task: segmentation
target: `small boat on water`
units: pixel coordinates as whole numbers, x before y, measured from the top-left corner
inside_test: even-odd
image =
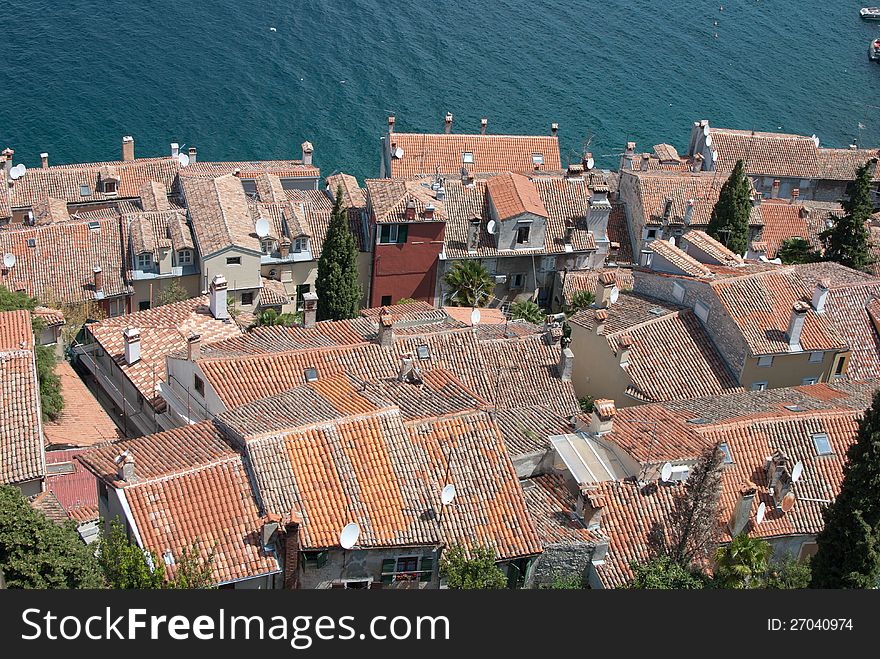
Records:
[[[880,39],[873,39],[869,45],[869,59],[876,61],[880,61]]]
[[[860,9],[860,15],[862,19],[872,21],[880,21],[880,7],[866,7]]]

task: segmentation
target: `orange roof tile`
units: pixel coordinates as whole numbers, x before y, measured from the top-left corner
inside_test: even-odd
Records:
[[[56,366],[55,373],[59,378],[61,385],[61,393],[64,400],[64,407],[58,420],[46,422],[43,427],[46,445],[73,446],[86,446],[121,438],[118,428],[67,361],[61,359]]]
[[[487,193],[499,219],[503,221],[517,217],[527,213],[546,218],[548,213],[535,187],[528,177],[510,172],[488,178],[486,185]]]
[[[710,128],[712,147],[719,154],[715,169],[725,174],[730,173],[738,160],[743,160],[746,173],[751,174],[809,179],[817,178],[820,172],[819,163],[819,149],[811,137],[791,134],[761,132],[715,128]]]

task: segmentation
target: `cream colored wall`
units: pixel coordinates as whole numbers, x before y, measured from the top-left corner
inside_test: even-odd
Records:
[[[767,388],[802,386],[804,378],[815,377],[819,383],[830,381],[834,368],[836,351],[829,351],[824,353],[822,363],[809,363],[809,352],[781,355],[774,356],[773,364],[769,367],[758,366],[758,358],[747,358],[740,379],[741,385],[748,390],[753,383],[767,381]]]
[[[202,271],[203,285],[206,289],[215,275],[222,274],[227,280],[229,297],[233,298],[236,306],[239,310],[253,312],[255,308],[261,283],[261,273],[260,254],[234,249],[228,249],[217,253],[202,261]],[[253,302],[250,306],[242,304],[241,299],[242,293],[253,293]],[[239,257],[241,261],[240,265],[227,265],[226,259],[230,257]]]
[[[131,303],[133,311],[138,311],[140,301],[151,301],[151,306],[159,306],[161,293],[170,287],[175,282],[179,283],[186,291],[189,297],[195,297],[201,294],[200,276],[196,274],[180,277],[161,279],[137,280],[132,282],[134,292]]]
[[[574,355],[572,378],[572,384],[578,397],[608,398],[614,400],[617,407],[624,407],[638,404],[635,400],[625,395],[626,388],[631,384],[631,380],[625,368],[621,367],[617,357],[612,351],[604,335],[599,335],[576,324],[571,324],[571,342],[570,347]]]

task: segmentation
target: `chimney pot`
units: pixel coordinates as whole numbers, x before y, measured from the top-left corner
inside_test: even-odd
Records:
[[[552,123],[551,126],[551,134],[552,136],[556,136],[558,132],[559,127],[558,123]]]
[[[755,191],[753,197],[753,205],[756,206],[760,206],[762,202],[763,197],[763,193],[760,191]]]
[[[788,340],[789,348],[794,351],[800,351],[800,340],[802,331],[808,310],[810,309],[810,305],[802,301],[798,301],[793,304],[790,319],[789,326],[786,335]]]
[[[593,411],[591,414],[591,422],[589,428],[590,434],[599,435],[612,431],[613,427],[613,418],[616,414],[616,407],[613,400],[607,399],[598,399],[594,401]]]
[[[629,363],[630,352],[633,344],[633,339],[628,335],[622,335],[618,341],[618,355],[619,363],[622,367]]]
[[[308,141],[304,141],[301,146],[302,152],[302,161],[303,165],[312,165],[313,150],[313,145]]]
[[[409,200],[406,205],[405,210],[405,218],[409,221],[415,221],[416,208],[414,200]]]
[[[452,129],[453,115],[449,112],[447,112],[445,118],[445,133],[450,134]]]
[[[94,287],[96,293],[103,292],[103,274],[101,266],[94,266],[93,270],[94,280]]]
[[[791,203],[793,204],[795,203],[799,196],[800,192],[799,188],[793,188],[791,192]]]
[[[141,360],[140,330],[138,328],[128,327],[123,330],[124,354],[124,358],[127,365],[132,365]]]
[[[599,276],[595,294],[596,306],[601,309],[605,309],[611,305],[611,295],[616,282],[616,277],[614,272],[610,271],[604,271]]]
[[[187,339],[188,357],[188,361],[196,361],[200,355],[201,347],[201,338],[199,334],[192,333]]]
[[[605,501],[603,497],[597,493],[595,485],[580,484],[576,505],[576,514],[581,517],[586,527],[591,530],[598,530],[601,525],[602,510],[605,506]]]
[[[481,135],[485,135],[487,130],[487,125],[488,121],[487,118],[482,118],[481,121]]]
[[[781,181],[778,179],[774,179],[772,183],[771,194],[771,198],[774,199],[778,198],[781,184]]]
[[[695,199],[689,199],[686,206],[685,215],[683,221],[686,226],[690,224],[692,220],[695,203]]]
[[[824,313],[829,289],[831,284],[830,280],[822,278],[818,281],[814,289],[811,304],[812,307],[816,313]]]
[[[280,239],[279,244],[279,253],[281,258],[288,258],[289,254],[291,243],[290,239],[285,236]]]
[[[378,336],[380,346],[385,347],[391,347],[394,342],[393,319],[392,315],[387,308],[383,307],[380,313]]]
[[[47,169],[49,168],[48,159],[49,154],[45,152],[40,154],[41,161],[41,165],[42,169]]]
[[[171,156],[171,157],[176,158],[178,157],[179,153],[179,144],[175,142],[170,144]]]
[[[435,208],[432,203],[429,202],[425,207],[423,215],[425,219],[433,219],[434,215]]]
[[[390,115],[387,120],[388,126],[388,132],[393,134],[395,125],[396,119],[394,115]]]
[[[197,151],[196,147],[189,147],[188,150],[189,163],[192,164],[197,162]]]
[[[738,498],[730,519],[727,526],[731,536],[737,536],[746,529],[749,523],[753,502],[757,492],[756,488],[749,484],[745,484],[740,490]]]
[[[127,162],[135,160],[134,147],[134,140],[132,136],[124,136],[122,139],[122,159]]]
[[[598,309],[595,314],[595,332],[598,336],[604,333],[604,329],[609,315],[607,310],[603,309]]]
[[[128,483],[134,482],[136,477],[135,466],[135,461],[134,457],[130,455],[125,456],[119,466],[118,471],[118,479]]]
[[[229,318],[227,297],[228,283],[223,275],[218,274],[214,276],[210,285],[210,309],[214,319],[223,320]]]
[[[308,292],[303,294],[303,303],[304,321],[303,323],[305,328],[311,328],[315,326],[316,322],[318,302],[318,295],[313,292]]]

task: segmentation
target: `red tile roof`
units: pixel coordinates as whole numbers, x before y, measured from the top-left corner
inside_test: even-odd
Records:
[[[64,407],[58,420],[45,422],[43,429],[47,445],[66,446],[86,446],[121,438],[118,428],[67,361],[61,359],[56,366],[55,373],[60,379],[62,396],[64,400]]]
[[[808,241],[815,250],[822,250],[822,244],[817,235],[826,229],[826,222],[834,213],[843,211],[838,204],[791,204],[788,200],[768,199],[761,204],[764,225],[759,239],[766,244],[767,258],[773,259],[784,241],[793,238],[802,238]]]
[[[486,183],[487,193],[500,221],[509,220],[527,213],[546,218],[548,214],[540,197],[537,190],[529,178],[523,175],[510,172],[490,177]]]
[[[737,160],[743,160],[746,173],[750,174],[809,179],[818,178],[820,173],[819,160],[819,149],[812,138],[800,135],[714,128],[710,128],[712,147],[719,155],[715,166],[718,171],[726,174],[732,171]]]
[[[95,520],[99,515],[99,510],[96,477],[74,458],[85,449],[72,449],[70,450],[55,450],[46,452],[47,475],[46,482],[48,490],[53,493],[69,516],[79,523]]]
[[[720,264],[735,267],[743,262],[742,257],[734,253],[724,245],[704,232],[699,230],[689,230],[682,236],[681,241],[682,249],[687,252],[691,246],[701,251],[711,258],[717,260]]]
[[[578,292],[589,292],[595,294],[599,276],[605,272],[612,272],[615,276],[615,285],[622,291],[631,291],[633,287],[632,269],[618,268],[612,269],[603,269],[567,272],[564,277],[563,292],[565,303],[570,304],[574,294]]]
[[[880,180],[880,169],[877,165],[877,161],[880,156],[880,149],[843,149],[819,148],[818,152],[819,178],[825,180],[851,181],[856,179],[856,169],[873,160],[872,177],[875,181]]]
[[[234,246],[260,253],[260,242],[255,231],[255,225],[240,178],[228,174],[215,178],[194,176],[182,177],[181,183],[193,230],[201,256],[205,258],[229,246]]]
[[[657,255],[661,257],[680,270],[685,274],[695,277],[706,277],[711,276],[712,272],[706,265],[698,261],[676,246],[665,240],[655,240],[647,246]],[[652,267],[658,268],[660,264],[653,264]]]
[[[522,481],[524,497],[538,535],[544,547],[555,545],[567,545],[587,543],[591,544],[604,539],[601,534],[588,530],[582,521],[574,513],[576,499],[568,489],[562,476],[558,474],[546,474]]]

